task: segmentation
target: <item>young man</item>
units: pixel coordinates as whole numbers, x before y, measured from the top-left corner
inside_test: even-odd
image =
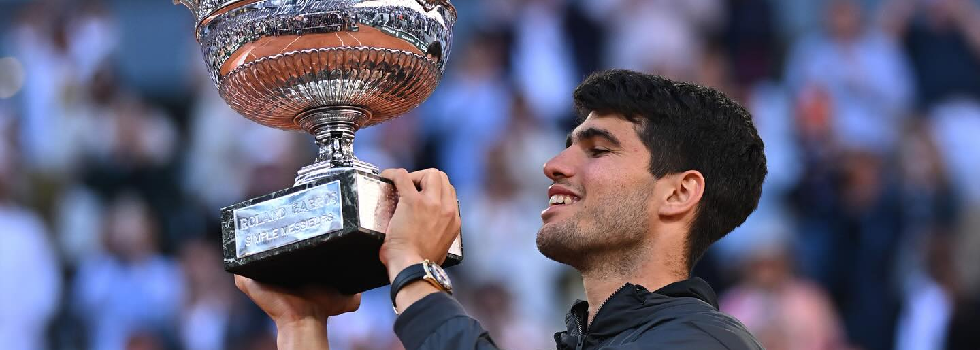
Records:
[[[763,144],[744,108],[715,90],[630,71],[616,70],[593,74],[574,91],[576,106],[585,119],[569,136],[567,148],[544,165],[544,173],[555,183],[548,189],[549,206],[542,213],[543,224],[537,236],[538,249],[546,256],[581,271],[588,301],[575,303],[567,318],[568,330],[554,335],[558,349],[755,349],[762,348],[737,320],[718,311],[715,293],[702,279],[690,278],[690,270],[709,246],[742,223],[757,205],[766,171]],[[382,173],[396,185],[399,201],[380,254],[392,280],[394,304],[399,315],[394,330],[407,349],[496,349],[492,339],[445,290],[452,290],[433,263],[440,263],[460,226],[454,189],[445,174],[434,169],[411,173],[398,169]],[[280,349],[327,349],[326,317],[357,309],[360,299],[320,290],[283,291],[237,276],[236,283],[278,323]]]

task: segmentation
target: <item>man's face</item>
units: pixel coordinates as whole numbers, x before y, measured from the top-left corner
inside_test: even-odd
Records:
[[[620,252],[627,254],[645,241],[650,225],[655,179],[649,170],[650,153],[637,135],[637,125],[615,115],[597,115],[593,113],[570,134],[568,147],[545,164],[544,173],[555,183],[548,189],[549,205],[542,213],[543,224],[537,236],[537,245],[542,254],[554,260],[581,269],[588,268],[593,257],[600,257],[609,252]]]

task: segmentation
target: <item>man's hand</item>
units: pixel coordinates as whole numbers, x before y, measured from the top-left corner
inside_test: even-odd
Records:
[[[327,317],[355,311],[359,308],[361,295],[343,295],[333,289],[315,288],[309,288],[298,290],[289,290],[273,286],[265,285],[245,277],[235,275],[235,285],[250,298],[273,319],[279,332],[278,341],[279,349],[328,349],[326,330]]]
[[[380,259],[387,267],[390,281],[407,267],[421,262],[426,259],[440,264],[444,262],[447,253],[460,229],[460,219],[455,188],[450,184],[446,174],[435,169],[430,169],[409,173],[403,169],[389,169],[381,173],[382,177],[393,180],[399,198],[396,208],[388,226],[385,241],[381,248]],[[404,293],[400,292],[396,303],[399,311],[403,311],[407,306],[428,294],[437,291],[434,287],[415,283],[403,289]],[[412,294],[412,296],[403,298],[402,294]]]
[[[278,324],[299,321],[306,319],[313,319],[325,321],[327,317],[355,311],[359,308],[361,295],[344,295],[332,289],[326,288],[309,288],[297,290],[289,290],[260,283],[245,277],[235,275],[236,286],[250,298]]]
[[[396,208],[388,226],[385,241],[380,252],[381,261],[389,268],[389,272],[397,272],[406,267],[426,259],[441,264],[444,260],[449,249],[460,230],[460,221],[455,189],[450,183],[446,174],[435,169],[430,169],[409,173],[403,169],[388,169],[380,175],[393,181],[399,198]],[[393,266],[400,267],[397,271],[392,271]],[[406,261],[407,265],[401,266]]]

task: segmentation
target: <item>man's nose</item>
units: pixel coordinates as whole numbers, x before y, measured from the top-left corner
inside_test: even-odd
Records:
[[[544,164],[543,171],[546,176],[553,181],[556,181],[562,178],[568,178],[574,175],[571,159],[570,149],[566,149],[554,157]]]

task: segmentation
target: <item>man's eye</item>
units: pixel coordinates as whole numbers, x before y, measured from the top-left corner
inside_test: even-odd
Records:
[[[594,157],[600,156],[610,152],[608,149],[598,148],[590,148],[589,151],[590,155]]]

